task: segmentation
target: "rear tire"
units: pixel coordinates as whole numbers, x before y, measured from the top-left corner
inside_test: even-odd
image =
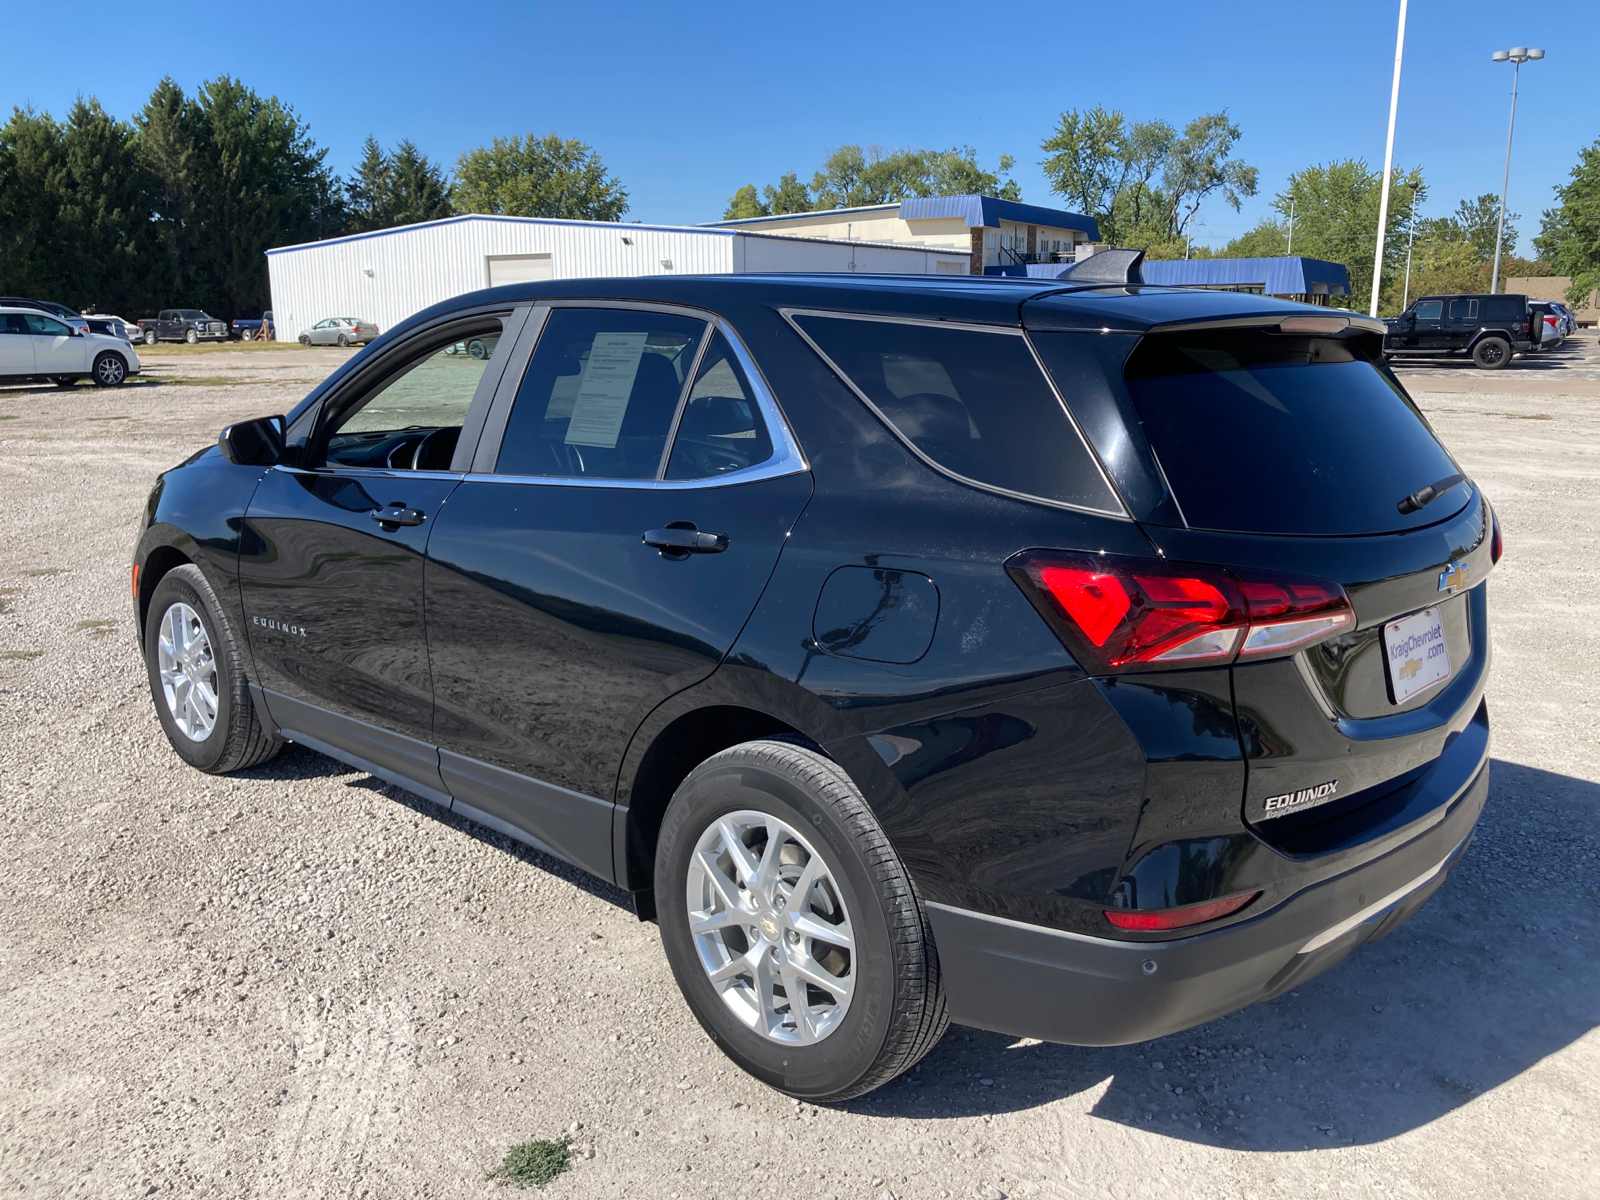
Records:
[[[220,774],[256,766],[277,755],[284,742],[267,732],[253,706],[239,645],[204,574],[195,566],[186,564],[169,571],[158,583],[152,595],[144,635],[147,670],[157,714],[172,747],[183,760],[203,772]]]
[[[146,331],[143,335],[143,341],[146,346],[153,346],[157,344],[157,334],[153,331]]]
[[[1511,347],[1505,340],[1495,337],[1489,337],[1482,340],[1475,345],[1471,353],[1472,360],[1478,368],[1491,370],[1504,368],[1510,363],[1512,356]]]
[[[115,387],[124,384],[127,374],[127,364],[120,354],[112,351],[104,351],[93,362],[92,377],[95,384],[100,387]]]
[[[241,330],[240,335],[240,340],[248,342],[252,340],[255,335],[252,329],[246,327]]]
[[[341,347],[347,348],[350,344],[348,336],[344,334],[339,334],[337,340],[337,344]]]
[[[679,787],[662,822],[655,863],[655,898],[665,951],[683,995],[707,1034],[742,1069],[779,1091],[814,1102],[841,1101],[875,1089],[911,1067],[935,1045],[949,1024],[937,952],[911,878],[859,791],[841,768],[817,750],[764,739],[735,746],[698,765]],[[796,1014],[779,975],[803,982],[804,1012]],[[747,851],[743,864],[734,863],[728,830]],[[740,964],[718,984],[710,973]],[[848,933],[849,946],[827,935]],[[795,890],[809,876],[803,895]]]

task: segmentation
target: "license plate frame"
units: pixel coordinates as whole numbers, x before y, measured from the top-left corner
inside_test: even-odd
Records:
[[[1398,706],[1451,679],[1454,673],[1439,606],[1432,606],[1385,623],[1381,632],[1390,702]]]

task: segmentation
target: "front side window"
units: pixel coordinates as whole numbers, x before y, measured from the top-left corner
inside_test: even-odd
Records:
[[[1122,513],[1120,504],[1020,334],[978,331],[934,325],[798,314],[793,321],[898,434],[939,467],[966,479],[1022,495],[1101,512]]]
[[[1421,320],[1438,320],[1442,318],[1443,310],[1443,301],[1439,300],[1419,301],[1414,310],[1416,319]]]
[[[704,321],[679,315],[616,309],[557,308],[548,317],[527,370],[515,396],[495,468],[498,475],[649,480],[658,479],[669,434],[707,326]]]
[[[498,321],[470,334],[485,345],[487,352],[481,358],[457,352],[458,340],[417,356],[396,375],[333,420],[325,436],[325,465],[361,468],[448,471],[468,411],[502,330]]]
[[[71,331],[67,325],[53,318],[40,314],[29,314],[25,317],[30,332],[34,334],[54,337],[69,336]]]

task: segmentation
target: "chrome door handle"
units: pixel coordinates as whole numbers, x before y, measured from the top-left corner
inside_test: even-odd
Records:
[[[676,523],[668,528],[651,530],[644,533],[642,539],[645,544],[658,549],[663,557],[680,558],[695,553],[718,553],[726,550],[729,544],[728,536],[722,533],[698,530],[690,523]]]
[[[408,508],[403,502],[393,502],[387,506],[370,511],[369,516],[383,527],[394,528],[401,526],[416,526],[422,524],[426,518],[426,514],[420,510]]]

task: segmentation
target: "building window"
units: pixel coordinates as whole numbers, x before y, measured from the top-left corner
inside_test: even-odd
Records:
[[[996,246],[996,234],[992,232],[986,234],[986,247],[993,250]]]

